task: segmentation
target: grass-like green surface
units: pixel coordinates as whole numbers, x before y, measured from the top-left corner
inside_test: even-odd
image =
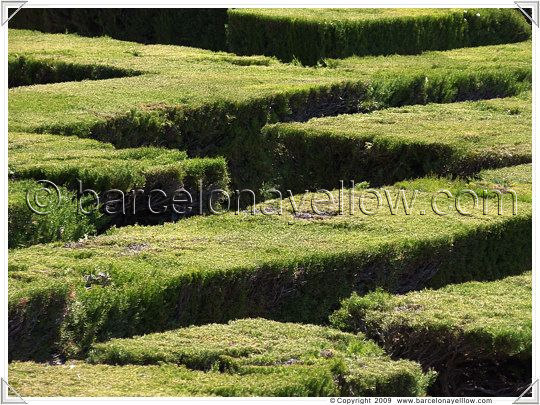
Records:
[[[74,363],[52,367],[30,363],[13,363],[10,367],[10,383],[21,389],[20,394],[41,396],[46,395],[117,395],[123,392],[132,395],[248,395],[272,396],[361,395],[392,395],[415,396],[424,395],[432,374],[423,374],[418,364],[405,360],[393,361],[375,344],[362,336],[345,333],[326,327],[277,322],[261,319],[243,319],[224,324],[212,324],[175,330],[128,339],[118,339],[94,346],[89,359],[92,366],[81,363]],[[85,381],[101,372],[109,381],[102,386],[89,387]],[[168,380],[186,380],[179,389],[177,382],[160,387],[164,377]],[[46,378],[59,383],[45,389],[43,382]],[[81,379],[74,381],[69,377],[71,370],[76,370]],[[139,386],[141,376],[150,381]],[[119,367],[104,367],[102,363],[123,366]]]
[[[427,50],[438,50],[521,41],[530,37],[530,28],[518,10],[504,9],[415,9],[411,8],[393,9],[384,8],[372,9],[234,9],[230,10],[227,30],[229,49],[238,54],[260,54],[275,56],[284,61],[296,60],[308,65],[325,64],[325,57],[341,58],[354,55],[416,54]]]
[[[217,102],[241,102],[278,93],[306,90],[313,86],[321,88],[338,82],[355,81],[388,75],[431,74],[435,73],[444,74],[455,71],[492,70],[506,69],[510,72],[530,73],[531,65],[530,42],[470,49],[459,49],[447,52],[432,52],[419,56],[403,56],[352,58],[338,62],[335,69],[304,68],[280,63],[263,56],[241,57],[230,54],[176,46],[145,45],[106,38],[87,38],[74,35],[46,34],[22,30],[9,30],[9,53],[12,58],[23,56],[34,61],[99,65],[145,72],[140,76],[104,80],[25,87],[10,90],[10,125],[16,130],[58,126],[63,127],[91,125],[106,120],[109,114],[125,114],[131,109],[153,110],[169,106],[196,107]],[[71,132],[79,132],[77,127]]]
[[[9,132],[8,139],[10,179],[48,180],[62,187],[62,205],[48,210],[53,214],[40,216],[32,213],[26,203],[26,193],[29,188],[36,187],[31,181],[17,182],[9,196],[10,203],[9,222],[10,247],[17,247],[39,243],[76,240],[87,234],[99,232],[114,224],[141,223],[158,223],[171,218],[176,220],[185,209],[179,205],[172,208],[172,201],[183,196],[174,193],[182,187],[189,191],[192,197],[192,205],[196,206],[201,182],[205,193],[217,188],[227,189],[229,184],[227,165],[223,158],[187,158],[186,152],[155,147],[116,149],[110,144],[92,140],[58,135],[18,133]],[[77,214],[79,210],[75,192],[92,189],[100,196],[100,212],[106,211],[110,214],[89,216]],[[167,196],[164,200],[168,210],[159,215],[151,213],[148,207],[150,197],[152,208],[155,212],[162,212],[163,203],[157,202],[157,194],[151,195],[153,189],[163,190]],[[82,206],[85,210],[96,209],[95,199],[86,193],[85,202]],[[123,206],[113,202],[121,196],[120,192],[125,193]],[[115,215],[123,210],[124,214]]]
[[[73,200],[75,194],[63,187],[59,188],[61,198],[60,205],[56,207],[57,197],[55,193],[48,195],[44,191],[35,193],[31,190],[39,190],[43,187],[30,180],[8,181],[8,248],[14,248],[55,241],[66,241],[77,240],[87,235],[92,235],[96,233],[97,227],[101,222],[98,215],[81,215],[77,214],[76,204]],[[30,189],[29,199],[30,203],[39,213],[48,211],[46,207],[49,206],[50,213],[46,215],[39,215],[31,211],[27,202],[27,193]],[[34,195],[37,195],[37,202],[46,206],[41,208],[35,201]],[[55,209],[51,209],[54,205]]]
[[[275,396],[279,397],[304,396],[330,396],[336,393],[332,374],[313,366],[301,366],[281,367],[270,373],[253,369],[240,374],[195,371],[171,364],[142,366],[126,366],[92,365],[77,361],[70,361],[64,365],[56,366],[31,362],[12,362],[9,366],[9,382],[22,396],[48,396],[91,397],[110,396],[129,397],[138,396],[147,397],[238,396]]]
[[[262,131],[275,145],[274,172],[279,172],[282,177],[279,182],[284,188],[301,189],[308,184],[314,188],[330,187],[342,180],[368,181],[372,184],[388,184],[397,180],[425,175],[431,173],[467,176],[487,167],[507,166],[528,162],[532,160],[532,107],[530,93],[524,93],[517,97],[447,104],[434,104],[385,109],[367,114],[353,114],[322,118],[316,118],[304,123],[280,123],[267,126]]]
[[[223,158],[200,158],[188,159],[186,153],[182,151],[153,147],[115,149],[113,145],[89,139],[46,134],[12,133],[8,136],[9,167],[13,178],[47,179],[59,185],[65,184],[75,188],[77,179],[82,180],[83,188],[90,187],[99,193],[112,189],[127,191],[137,188],[152,190],[152,188],[177,189],[182,185],[192,191],[197,190],[199,180],[206,186],[226,189],[228,185],[227,165]]]
[[[424,290],[400,296],[395,296],[379,291],[361,297],[355,294],[342,302],[342,307],[331,316],[333,324],[343,329],[357,331],[367,331],[370,336],[377,337],[390,352],[398,356],[411,358],[421,362],[425,368],[433,367],[442,373],[439,379],[439,392],[481,393],[483,387],[484,393],[499,394],[516,394],[530,380],[532,344],[532,293],[531,272],[490,282],[471,282],[447,286],[438,290]],[[505,384],[496,385],[505,380]]]
[[[281,63],[264,56],[245,57],[191,48],[153,45],[149,46],[103,38],[85,38],[72,35],[48,34],[12,29],[9,33],[9,56],[13,62],[21,58],[32,63],[92,65],[142,72],[138,76],[101,80],[89,80],[12,88],[9,92],[9,128],[14,131],[64,133],[96,138],[123,147],[154,145],[178,148],[193,156],[223,156],[228,160],[233,185],[258,191],[263,183],[270,184],[276,180],[267,177],[272,164],[266,151],[269,146],[260,135],[260,130],[265,124],[283,120],[306,120],[312,117],[362,111],[400,105],[508,96],[530,87],[531,65],[530,42],[428,53],[418,56],[399,56],[356,58],[328,61],[329,68],[307,68]]]
[[[461,9],[429,8],[326,8],[263,8],[247,9],[243,8],[228,11],[230,14],[249,15],[256,15],[272,19],[303,20],[324,23],[322,22],[331,23],[348,22],[405,17],[436,16],[441,16],[446,15],[450,12],[465,11]]]
[[[293,215],[289,199],[283,202],[284,215],[263,215],[260,210],[276,205],[267,203],[257,207],[256,216],[245,213],[194,217],[181,222],[151,227],[134,226],[109,231],[106,235],[71,244],[49,244],[11,251],[9,273],[9,303],[11,328],[10,357],[18,358],[55,350],[71,353],[86,349],[93,341],[144,333],[186,324],[224,321],[245,316],[270,316],[278,319],[315,322],[323,320],[338,301],[356,290],[362,291],[380,286],[396,291],[406,291],[426,285],[436,285],[470,279],[488,279],[530,267],[530,181],[515,185],[518,195],[517,215],[513,215],[509,196],[505,197],[503,215],[496,215],[497,200],[490,198],[488,214],[482,216],[482,204],[473,211],[470,197],[462,197],[463,209],[473,212],[472,216],[459,215],[444,195],[438,195],[437,208],[450,214],[438,217],[431,209],[433,190],[448,189],[455,195],[462,188],[501,188],[490,179],[498,174],[495,170],[488,177],[470,184],[432,178],[399,183],[397,187],[409,190],[405,193],[411,212],[406,216],[401,202],[396,215],[391,215],[384,190],[381,197],[382,206],[375,216],[361,214],[357,200],[364,190],[356,189],[355,215],[348,215],[348,190],[343,193],[344,215],[336,215],[338,191],[334,191],[335,205],[315,203],[318,214],[311,208],[312,197],[294,196],[298,211]],[[108,283],[96,283],[87,289],[84,276],[108,273]],[[371,193],[365,202],[365,209],[372,211],[377,207]],[[398,188],[388,188],[388,195],[394,208]],[[412,188],[421,189],[411,209]],[[478,255],[478,251],[490,251],[490,256]],[[328,200],[327,196],[319,194],[314,199]],[[519,174],[530,169],[517,168]]]

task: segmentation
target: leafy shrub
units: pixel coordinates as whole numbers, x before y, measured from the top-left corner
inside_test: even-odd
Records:
[[[419,361],[425,369],[433,368],[439,372],[438,380],[431,390],[431,395],[486,395],[509,396],[520,395],[531,379],[532,343],[532,295],[531,272],[490,282],[472,282],[447,286],[438,290],[424,290],[397,296],[379,291],[361,297],[355,294],[342,302],[340,309],[330,316],[332,324],[344,330],[357,332],[363,331],[380,342],[393,355]]]
[[[75,33],[85,36],[101,36],[106,35],[118,39],[144,43],[158,43],[190,46],[216,50],[225,50],[225,26],[227,19],[226,9],[144,9],[78,8],[22,8],[9,22],[10,28],[21,28],[54,33]]]
[[[27,181],[9,181],[8,204],[8,248],[15,248],[56,241],[70,241],[77,240],[86,236],[95,234],[97,230],[106,221],[100,218],[99,214],[85,215],[78,213],[75,198],[75,194],[62,187],[60,191],[62,196],[60,205],[45,215],[39,215],[30,210],[27,204],[27,192],[30,192],[30,200],[34,207],[41,211],[33,199],[33,195],[37,193],[39,203],[55,206],[56,200],[54,193],[48,197],[45,193],[39,193],[43,186],[29,180]],[[43,208],[44,213],[47,208]]]
[[[314,119],[304,123],[281,123],[265,126],[261,132],[273,149],[273,172],[280,178],[276,181],[283,189],[302,190],[307,184],[314,189],[335,187],[342,179],[348,187],[350,179],[356,182],[366,181],[375,186],[393,183],[398,180],[431,174],[461,176],[471,176],[485,168],[519,164],[531,161],[531,99],[527,94],[520,97],[473,102],[442,104],[385,109],[367,114],[354,114]]]
[[[523,41],[531,37],[531,29],[517,10],[499,9],[446,10],[440,9],[238,9],[228,11],[227,39],[230,50],[241,55],[261,54],[276,57],[283,61],[297,60],[306,65],[316,65],[328,58],[342,58],[350,56],[405,54],[417,54],[427,50],[439,50]]]
[[[263,316],[279,320],[312,323],[323,322],[339,301],[354,291],[365,292],[380,287],[391,291],[404,292],[420,288],[470,280],[488,280],[522,271],[531,265],[531,247],[530,183],[514,186],[519,192],[519,210],[515,216],[507,208],[500,217],[491,208],[488,215],[461,216],[456,213],[441,217],[434,214],[418,215],[415,210],[430,210],[432,189],[446,188],[453,191],[474,186],[463,182],[423,179],[425,192],[417,196],[413,215],[392,215],[387,209],[374,216],[365,216],[357,209],[355,215],[307,215],[297,198],[298,209],[296,213],[284,203],[285,213],[281,216],[233,214],[193,217],[179,223],[153,227],[125,227],[72,246],[41,245],[12,252],[10,256],[10,289],[17,292],[17,298],[10,299],[10,311],[33,299],[33,288],[45,283],[66,285],[73,293],[65,298],[67,309],[61,321],[60,331],[51,329],[50,334],[62,336],[54,347],[69,355],[85,353],[93,343],[116,337],[126,337],[188,325],[221,322],[236,318]],[[24,350],[15,343],[32,335],[41,327],[28,322],[10,337],[14,343],[13,358],[28,358],[37,348]],[[109,273],[110,284],[86,287],[85,274]],[[397,187],[411,190],[420,184],[401,182]],[[479,187],[498,187],[487,177]],[[329,198],[323,194],[316,194],[313,199]],[[259,211],[267,207],[268,203],[256,206]],[[49,276],[55,274],[62,275],[61,281]],[[336,189],[333,201],[339,201]]]
[[[137,75],[141,73],[133,70],[98,65],[86,65],[80,64],[59,62],[52,60],[48,62],[32,60],[24,56],[10,56],[8,60],[8,86],[12,87],[39,84],[55,83],[68,81],[99,80]]]

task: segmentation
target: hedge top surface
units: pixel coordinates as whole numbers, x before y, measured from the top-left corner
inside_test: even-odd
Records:
[[[468,102],[409,106],[381,110],[366,114],[346,114],[333,117],[315,118],[303,123],[280,123],[267,126],[267,131],[274,131],[280,134],[295,133],[304,137],[315,137],[323,135],[327,137],[340,137],[383,145],[385,150],[391,150],[405,144],[421,144],[452,148],[460,155],[514,155],[532,156],[531,126],[532,122],[532,107],[530,91],[515,97]]]
[[[330,395],[340,393],[363,395],[390,394],[399,395],[424,395],[432,375],[422,373],[420,366],[416,363],[404,360],[392,361],[375,343],[364,338],[362,334],[354,335],[326,327],[289,323],[283,323],[262,319],[241,319],[224,324],[211,324],[174,330],[127,339],[116,339],[94,346],[88,359],[94,366],[74,364],[84,374],[97,370],[110,373],[120,369],[131,370],[134,365],[146,366],[138,369],[145,374],[152,375],[157,364],[161,367],[181,366],[177,369],[169,368],[170,372],[179,376],[187,372],[184,367],[190,368],[191,379],[187,393],[223,395],[228,392],[222,386],[236,379],[237,389],[229,391],[227,395],[237,395],[241,393],[265,395],[275,395],[288,389],[291,395]],[[23,372],[30,364],[14,363],[17,383],[26,376]],[[208,388],[204,380],[219,376],[221,371],[224,380],[212,389]],[[99,363],[123,366],[109,369]],[[260,383],[258,389],[253,386],[254,382]],[[49,369],[49,373],[54,373],[54,369]]]
[[[76,187],[76,179],[80,179],[85,187],[96,188],[98,192],[116,188],[126,191],[135,188],[151,187],[153,182],[165,187],[164,182],[179,185],[189,176],[201,175],[201,180],[216,182],[221,187],[227,187],[227,172],[225,160],[221,158],[202,158],[188,159],[185,152],[176,150],[154,147],[146,147],[122,149],[116,149],[111,144],[88,139],[46,134],[34,134],[11,132],[8,135],[9,166],[12,177],[19,178],[45,179],[58,183]],[[204,176],[206,170],[217,170],[215,175]]]
[[[348,330],[355,329],[355,325],[363,323],[382,331],[410,328],[418,332],[425,331],[427,335],[454,335],[480,347],[485,346],[493,348],[496,352],[508,355],[531,354],[532,346],[532,285],[531,272],[491,282],[469,282],[461,284],[450,285],[437,290],[428,289],[399,296],[377,291],[360,298],[357,294],[342,302],[342,308],[331,315],[334,324]]]
[[[290,363],[271,366],[243,366],[240,370],[223,372],[217,370],[201,371],[171,364],[149,365],[130,365],[116,366],[100,364],[89,364],[73,360],[61,366],[52,366],[27,362],[12,362],[9,366],[10,383],[21,395],[28,396],[246,396],[348,396],[424,396],[433,374],[423,374],[419,364],[404,360],[394,361],[385,356],[371,356],[356,361],[345,369],[336,359],[329,358],[323,363],[312,365]]]
[[[267,57],[241,57],[225,53],[215,53],[199,49],[173,46],[144,45],[105,38],[88,38],[62,34],[46,34],[21,30],[9,30],[10,59],[14,60],[21,56],[46,63],[58,62],[88,64],[104,64],[126,69],[133,69],[146,73],[138,76],[104,80],[59,83],[12,88],[9,92],[10,129],[43,132],[48,129],[54,132],[69,128],[71,133],[87,135],[90,127],[133,110],[148,111],[162,110],[171,107],[193,108],[225,102],[238,103],[279,94],[291,94],[303,90],[326,87],[336,83],[369,81],[390,75],[434,75],[447,76],[461,71],[482,72],[492,71],[498,73],[509,71],[527,74],[531,69],[530,41],[508,45],[490,46],[441,52],[431,52],[418,56],[400,56],[357,58],[331,62],[335,69],[306,68],[280,63]]]
[[[89,354],[89,361],[96,363],[121,364],[154,364],[162,362],[182,364],[195,369],[225,368],[243,365],[260,365],[313,364],[325,359],[347,356],[373,357],[383,355],[383,351],[377,345],[361,336],[340,332],[334,329],[311,325],[284,323],[261,319],[242,319],[223,324],[212,324],[191,327],[126,339],[114,339],[107,342],[94,345]]]
[[[135,396],[148,397],[253,396],[275,396],[280,397],[303,396],[330,396],[339,394],[331,372],[316,366],[293,365],[289,367],[275,367],[271,370],[251,369],[242,374],[224,373],[217,371],[198,371],[171,364],[141,366],[137,365],[114,366],[101,364],[93,365],[78,361],[70,361],[63,365],[51,366],[47,364],[30,362],[10,362],[9,367],[9,382],[23,397],[131,397]]]
[[[374,216],[360,213],[357,200],[362,190],[356,190],[354,214],[335,215],[338,208],[338,191],[334,191],[334,204],[315,203],[318,214],[312,209],[311,201],[329,201],[328,195],[294,196],[297,212],[292,211],[290,198],[283,201],[284,215],[263,215],[261,210],[277,209],[276,203],[268,202],[257,207],[256,215],[231,213],[201,217],[193,217],[181,222],[149,227],[133,226],[111,230],[105,235],[68,245],[50,244],[12,251],[9,258],[10,298],[22,297],[33,289],[53,283],[83,287],[83,274],[109,272],[113,284],[109,288],[135,288],[139,285],[149,289],[158,286],[162,279],[174,280],[180,277],[205,277],[210,274],[242,273],[264,268],[273,269],[295,267],[305,261],[316,263],[324,256],[372,255],[409,246],[414,246],[436,240],[451,240],[457,236],[491,225],[513,220],[510,197],[503,198],[505,206],[502,215],[496,215],[496,201],[492,198],[487,201],[492,205],[487,215],[482,215],[482,204],[474,210],[463,200],[463,208],[472,212],[473,216],[459,215],[453,207],[453,200],[442,199],[437,206],[449,215],[438,216],[431,209],[432,191],[447,188],[455,195],[459,191],[476,185],[442,179],[427,178],[408,182],[400,182],[397,187],[388,189],[388,197],[381,190],[381,208],[377,211],[375,197],[371,193],[365,197],[365,209],[377,212]],[[523,192],[519,192],[517,218],[530,218],[530,184],[518,185]],[[403,203],[399,202],[396,215],[391,215],[387,197],[395,208],[398,187],[408,189],[406,196],[411,214],[405,216]],[[487,186],[498,188],[498,184],[486,177],[476,189],[480,192]],[[424,192],[419,192],[411,209],[412,190],[417,187]],[[343,203],[347,211],[349,193],[345,191]],[[425,209],[426,215],[418,214]],[[134,251],[133,246],[142,247]],[[490,174],[496,176],[497,170]]]
[[[230,9],[228,14],[251,15],[262,16],[266,18],[287,19],[311,21],[321,23],[343,23],[359,21],[406,17],[431,16],[446,15],[452,12],[462,14],[467,12],[463,9],[433,8],[327,8],[267,8],[245,9]]]

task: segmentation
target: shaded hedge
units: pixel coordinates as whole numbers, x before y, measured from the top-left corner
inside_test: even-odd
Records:
[[[84,242],[62,247],[54,244],[20,249],[10,255],[10,274],[9,320],[17,325],[10,329],[9,357],[13,359],[34,359],[52,354],[81,355],[95,342],[117,337],[126,337],[188,325],[221,322],[237,318],[262,316],[285,321],[323,323],[340,301],[355,291],[364,292],[380,287],[397,292],[404,292],[428,286],[433,287],[470,280],[493,280],[531,267],[531,217],[527,200],[527,187],[520,189],[520,193],[520,213],[514,217],[507,209],[506,216],[476,217],[434,217],[415,215],[398,217],[390,214],[368,217],[362,215],[342,217],[329,215],[322,218],[250,216],[238,217],[232,213],[219,216],[194,217],[180,223],[156,227],[127,227]],[[111,283],[86,288],[82,275],[108,271]],[[49,306],[55,308],[54,322],[39,319],[38,312]],[[420,201],[429,204],[431,197],[417,197],[416,210]],[[36,307],[34,299],[52,298]],[[307,250],[305,246],[320,246],[316,252]],[[45,344],[37,346],[33,343],[36,336]]]
[[[425,370],[434,369],[439,373],[436,383],[431,387],[430,396],[518,396],[526,389],[530,382],[532,370],[532,295],[531,272],[490,282],[471,282],[447,286],[438,290],[428,289],[399,296],[380,291],[373,292],[361,297],[355,294],[342,302],[341,308],[331,316],[332,323],[343,330],[366,333],[379,342],[393,356],[412,359],[421,363]]]
[[[75,193],[69,191],[63,187],[59,188],[62,195],[61,202],[56,208],[51,210],[50,214],[42,215],[37,214],[28,207],[26,199],[27,191],[30,191],[30,203],[39,211],[46,212],[46,208],[40,209],[33,200],[34,190],[39,190],[43,187],[30,179],[21,181],[9,181],[8,186],[8,248],[16,248],[28,246],[35,244],[59,241],[72,241],[82,238],[86,235],[93,235],[106,221],[97,214],[85,215],[78,213],[75,198]],[[44,204],[47,199],[45,194],[41,192],[38,196],[38,202]],[[51,195],[50,208],[56,205],[55,195]]]
[[[415,54],[428,50],[444,50],[461,47],[467,47],[523,41],[530,37],[531,30],[519,11],[512,9],[491,9],[449,10],[447,14],[386,17],[382,14],[380,18],[351,20],[329,19],[322,15],[320,19],[303,17],[301,9],[292,12],[278,13],[270,13],[262,9],[246,10],[229,10],[227,33],[228,46],[231,51],[241,55],[259,54],[276,57],[283,61],[297,60],[306,65],[324,64],[324,58],[341,58],[353,55],[363,56],[369,55]]]
[[[423,396],[433,376],[431,372],[423,374],[418,364],[408,361],[390,359],[377,345],[358,334],[343,333],[332,328],[294,323],[283,323],[262,319],[240,319],[224,324],[212,324],[179,329],[126,339],[114,339],[104,343],[94,345],[87,360],[93,364],[134,365],[172,364],[183,365],[193,370],[214,371],[218,370],[232,374],[242,374],[253,365],[271,375],[277,370],[297,365],[313,366],[321,371],[326,370],[333,375],[335,393],[342,395],[372,396],[376,395]]]
[[[316,189],[336,187],[342,179],[348,186],[350,179],[356,182],[367,181],[372,186],[380,186],[402,180],[431,174],[470,177],[484,168],[516,165],[530,162],[532,158],[531,131],[531,98],[526,94],[517,97],[457,103],[421,105],[385,109],[366,114],[352,114],[313,119],[303,123],[280,123],[264,126],[262,133],[273,154],[273,173],[280,178],[277,182],[282,190],[302,190],[307,186]]]
[[[530,87],[530,72],[499,69],[499,71],[459,72],[443,75],[439,73],[415,74],[405,74],[400,77],[389,76],[375,79],[371,82],[351,82],[289,92],[239,103],[227,102],[218,102],[198,108],[168,108],[160,111],[146,112],[133,111],[87,128],[82,128],[72,125],[50,127],[45,129],[57,133],[86,136],[112,143],[119,147],[132,147],[140,145],[139,136],[148,144],[159,144],[167,147],[185,149],[190,156],[224,156],[228,162],[233,188],[250,188],[256,192],[268,185],[290,187],[294,192],[303,191],[306,185],[292,182],[280,184],[288,174],[288,164],[281,166],[275,162],[275,152],[286,146],[284,142],[277,144],[275,137],[260,134],[265,124],[282,121],[305,121],[311,118],[347,113],[366,112],[376,109],[414,104],[440,103],[510,96]],[[397,179],[392,173],[378,179],[380,183],[389,184]],[[408,175],[424,176],[425,171],[413,169]],[[514,163],[529,161],[525,159]]]
[[[139,75],[140,72],[128,69],[124,69],[101,65],[91,64],[87,65],[72,63],[65,63],[52,60],[48,63],[43,61],[35,61],[29,58],[22,56],[9,56],[8,61],[8,87],[24,86],[28,85],[87,80],[99,80]]]
[[[80,8],[22,8],[9,22],[9,28],[29,29],[52,33],[75,33],[85,36],[101,36],[105,35],[122,40],[144,43],[155,43],[181,45],[217,50],[225,50],[225,25],[227,21],[227,9],[161,9],[141,8],[131,9],[109,8],[92,8],[88,9]]]

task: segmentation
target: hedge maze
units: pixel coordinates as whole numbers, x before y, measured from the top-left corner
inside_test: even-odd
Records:
[[[519,395],[531,379],[532,155],[531,28],[515,9],[177,10],[168,15],[161,10],[24,9],[13,20],[9,34],[9,258],[8,283],[9,382],[22,396],[330,396]],[[31,211],[28,204],[54,200],[51,194],[27,200],[41,188],[36,180],[54,181],[62,198],[47,216]],[[189,201],[171,198],[179,189],[194,197]],[[158,189],[164,193],[150,205],[150,196]],[[135,30],[140,20],[149,23],[145,31]],[[205,32],[195,30],[200,21],[208,21]]]

